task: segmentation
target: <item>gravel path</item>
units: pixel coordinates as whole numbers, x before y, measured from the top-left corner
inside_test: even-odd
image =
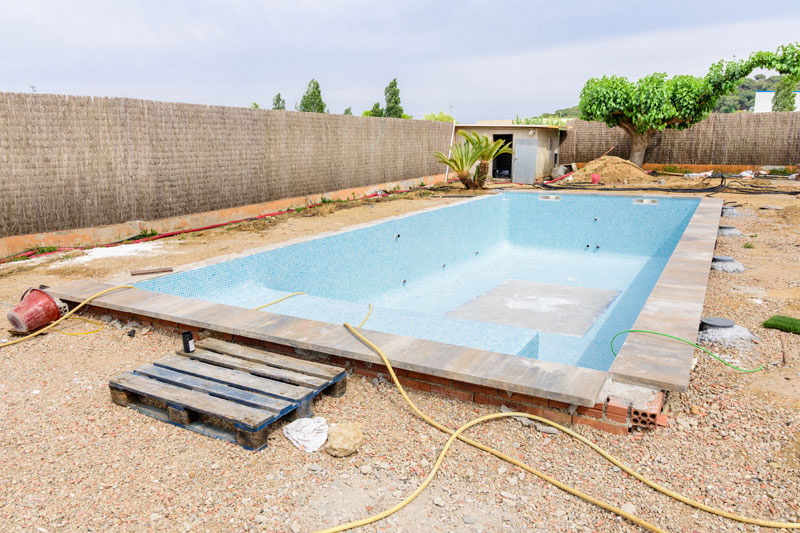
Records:
[[[224,530],[306,531],[364,517],[393,505],[412,491],[427,474],[446,437],[414,417],[391,384],[376,384],[354,375],[343,398],[322,397],[314,409],[330,423],[355,421],[363,424],[367,440],[356,455],[345,458],[299,451],[276,430],[267,449],[254,454],[234,445],[182,430],[110,403],[107,385],[109,377],[172,352],[181,342],[175,333],[139,327],[133,339],[122,324],[94,335],[71,337],[54,333],[0,351],[0,521],[7,530],[60,531],[109,529],[185,531]],[[735,256],[748,269],[739,275],[712,271],[704,313],[730,317],[757,335],[757,342],[737,352],[720,350],[747,366],[768,363],[767,370],[757,375],[742,375],[701,354],[687,393],[668,395],[669,427],[616,437],[581,426],[577,430],[652,479],[702,502],[751,516],[781,520],[800,519],[800,344],[797,337],[758,326],[765,318],[780,312],[797,315],[800,268],[800,231],[783,214],[744,207],[734,224],[746,235],[719,239],[718,253]],[[531,475],[457,442],[432,486],[404,510],[365,531],[638,531],[634,526],[558,490]],[[635,481],[568,436],[544,434],[510,419],[476,426],[469,435],[517,457],[567,483],[618,506],[632,505],[636,514],[671,531],[759,530],[720,519],[674,502]],[[411,398],[434,418],[454,428],[493,409],[432,394],[410,391]],[[9,303],[31,283],[58,283],[60,276],[41,267],[1,272],[0,301]],[[239,232],[220,233],[235,249]],[[320,230],[326,229],[326,217],[317,217]],[[204,236],[212,250],[217,236]],[[91,327],[74,323],[71,330]]]

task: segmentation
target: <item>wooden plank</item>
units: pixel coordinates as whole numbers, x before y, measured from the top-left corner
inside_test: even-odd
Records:
[[[230,356],[200,349],[190,353],[177,352],[179,355],[222,367],[244,371],[267,378],[313,389],[319,389],[327,385],[329,380],[315,377],[288,370],[277,368]]]
[[[226,385],[291,401],[301,401],[315,391],[308,388],[285,383],[231,369],[208,364],[198,361],[179,356],[168,356],[154,362],[154,365],[205,379],[222,383]]]
[[[217,397],[267,410],[279,415],[283,415],[295,408],[296,403],[232,387],[222,383],[201,378],[166,368],[149,365],[145,365],[135,369],[134,373],[171,384],[210,394]]]
[[[110,380],[110,386],[159,400],[170,406],[176,406],[230,421],[239,426],[254,430],[259,429],[276,417],[272,412],[243,405],[188,389],[171,385],[129,372],[126,372]]]
[[[196,342],[197,347],[210,351],[233,356],[275,367],[298,372],[324,379],[332,380],[342,373],[345,369],[321,363],[299,359],[251,347],[239,345],[224,341],[210,338]]]

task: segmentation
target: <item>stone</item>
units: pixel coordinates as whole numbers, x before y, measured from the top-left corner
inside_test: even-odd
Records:
[[[360,472],[365,475],[367,475],[371,473],[372,471],[372,467],[369,465],[362,465],[360,468]]]
[[[319,472],[323,470],[323,467],[320,465],[315,463],[308,466],[308,469],[313,472]]]
[[[535,427],[537,431],[548,434],[558,434],[559,432],[560,431],[555,428],[547,425],[541,424],[535,424]]]
[[[254,520],[255,520],[256,523],[260,523],[261,524],[268,522],[269,518],[263,515],[257,515]]]
[[[516,500],[516,495],[510,492],[506,491],[501,491],[500,494],[504,499],[512,500]]]
[[[152,513],[150,516],[150,521],[153,522],[162,520],[165,517],[161,514],[157,513]]]
[[[524,426],[528,427],[533,424],[532,423],[531,419],[523,417],[513,417],[513,419],[517,421],[523,425]],[[501,412],[513,412],[515,411],[511,409],[505,405],[501,405]]]
[[[619,508],[623,511],[630,514],[635,515],[636,511],[636,507],[632,504],[630,503],[625,503]]]
[[[462,520],[467,524],[473,524],[477,522],[478,520],[477,516],[476,516],[472,514],[465,514],[462,516]]]
[[[293,522],[290,527],[292,532],[295,533],[300,533],[301,529],[300,525],[296,522]]]
[[[436,497],[433,501],[434,504],[440,507],[443,507],[445,504],[444,500],[440,497]]]
[[[329,455],[336,457],[345,457],[357,452],[358,448],[364,441],[364,436],[361,424],[354,422],[343,422],[345,423],[331,424],[329,427],[326,451]]]

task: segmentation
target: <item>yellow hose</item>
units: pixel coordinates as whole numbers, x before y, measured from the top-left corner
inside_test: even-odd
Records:
[[[306,294],[303,292],[294,292],[278,299],[258,307],[253,308],[253,310],[259,310],[264,308],[278,303],[294,296],[299,295]]]
[[[506,417],[522,417],[534,420],[554,427],[588,446],[622,470],[654,489],[674,499],[691,506],[719,516],[744,523],[773,528],[800,529],[800,523],[779,522],[750,518],[714,508],[695,501],[659,485],[633,470],[618,459],[581,435],[569,429],[547,419],[526,413],[509,412],[492,414],[477,418],[460,427],[455,431],[437,422],[418,409],[400,384],[388,359],[383,352],[346,322],[343,327],[381,357],[389,372],[392,379],[405,401],[418,416],[438,429],[451,435],[441,452],[431,472],[419,487],[407,498],[392,508],[367,518],[320,531],[319,533],[332,533],[366,525],[382,519],[404,507],[419,495],[432,481],[440,467],[445,455],[456,438],[468,444],[490,453],[535,475],[561,489],[586,501],[616,514],[648,530],[660,532],[664,530],[635,516],[562,483],[555,479],[499,451],[460,435],[472,426],[487,420]]]
[[[372,306],[370,303],[369,306],[368,312],[364,319],[362,321],[356,328],[356,329],[360,329],[366,322],[369,318],[371,314],[372,310]]]
[[[104,325],[100,322],[81,317],[69,317],[70,320],[76,320],[100,326],[99,328],[91,331],[83,332],[69,332],[58,329],[52,330],[65,335],[73,336],[77,336],[88,335],[98,333],[104,329]]]
[[[129,285],[122,285],[103,290],[91,296],[79,304],[73,309],[57,320],[45,327],[40,329],[35,332],[23,337],[1,344],[0,343],[0,348],[10,346],[21,342],[39,335],[53,328],[60,323],[68,318],[91,301],[110,292],[122,289],[135,289],[136,287]]]

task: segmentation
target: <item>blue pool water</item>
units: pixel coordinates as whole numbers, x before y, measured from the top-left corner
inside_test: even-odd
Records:
[[[374,311],[363,328],[606,371],[613,359],[607,344],[616,332],[631,328],[700,201],[696,199],[660,198],[656,204],[635,203],[632,197],[561,195],[558,201],[546,201],[539,194],[503,193],[290,245],[226,262],[136,283],[141,289],[237,306],[253,308],[295,291],[306,292],[265,309],[270,312],[337,324],[359,324],[372,303]],[[459,318],[444,315],[511,280],[618,292],[582,335],[565,335],[532,328]]]

